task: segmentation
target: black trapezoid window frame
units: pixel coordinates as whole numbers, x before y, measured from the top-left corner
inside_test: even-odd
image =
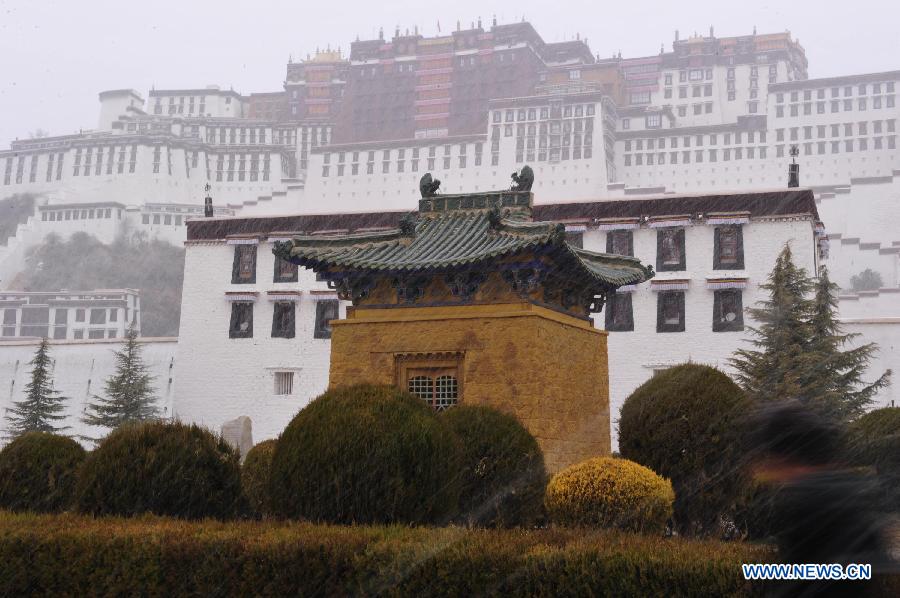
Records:
[[[568,244],[574,247],[583,248],[583,231],[567,231],[565,234],[565,239]]]
[[[289,301],[277,301],[273,303],[273,314],[271,336],[273,338],[283,338],[290,339],[295,338],[296,330],[296,306],[295,302]]]
[[[743,309],[742,302],[743,294],[740,289],[723,289],[714,291],[713,317],[712,328],[713,332],[735,332],[744,330]]]
[[[605,330],[618,332],[633,331],[634,327],[632,293],[610,293],[605,307]]]
[[[728,270],[744,270],[743,229],[742,225],[723,225],[715,227],[714,236],[713,269],[719,270],[723,269]]]
[[[335,299],[316,300],[316,316],[314,330],[314,338],[319,339],[330,339],[332,335],[331,321],[339,318],[339,301]]]
[[[685,295],[684,291],[659,291],[657,294],[657,332],[663,333],[672,332],[683,332],[685,329]]]
[[[232,284],[254,284],[256,280],[257,244],[239,244],[234,246],[234,256],[232,272]]]
[[[235,339],[242,338],[253,338],[253,309],[254,303],[251,301],[235,301],[231,303],[231,314],[229,330],[229,338]]]
[[[612,230],[607,232],[606,241],[606,253],[611,254],[634,256],[633,241],[633,231],[629,230]]]
[[[277,256],[274,256],[274,265],[273,282],[278,283],[283,283],[298,282],[299,276],[299,266]]]
[[[657,271],[682,271],[686,269],[685,230],[683,227],[665,227],[657,229]]]

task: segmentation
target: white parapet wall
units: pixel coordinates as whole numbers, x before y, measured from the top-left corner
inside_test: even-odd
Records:
[[[103,393],[105,380],[115,372],[114,352],[124,347],[122,339],[114,340],[50,341],[50,357],[52,361],[52,375],[55,387],[66,398],[65,419],[59,423],[70,427],[65,433],[74,436],[102,437],[107,431],[82,424],[81,419],[94,395]],[[33,338],[0,342],[0,427],[3,431],[0,442],[5,442],[8,411],[15,401],[23,401],[26,385],[30,382],[31,368],[30,364],[41,340]],[[177,338],[139,338],[144,362],[153,378],[159,405],[163,417],[171,417],[174,410],[173,401],[175,381]]]

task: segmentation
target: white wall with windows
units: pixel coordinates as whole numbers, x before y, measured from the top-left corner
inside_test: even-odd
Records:
[[[294,276],[285,276],[291,268],[278,272],[272,250],[274,238],[255,243],[244,240],[187,243],[179,348],[179,355],[189,356],[190,366],[179,373],[176,415],[184,420],[199,422],[217,431],[225,421],[244,415],[252,418],[254,442],[277,436],[298,410],[327,388],[330,344],[329,319],[345,316],[345,305],[310,270],[294,268]]]
[[[538,202],[583,201],[605,195],[609,169],[603,105],[592,93],[558,100],[542,97],[492,102],[486,135],[455,138],[421,139],[385,144],[351,144],[340,146],[322,146],[311,153],[301,213],[316,213],[326,201],[330,211],[354,212],[410,208],[419,197],[419,180],[427,171],[442,182],[440,193],[471,193],[509,188],[511,173],[528,164],[535,172],[534,190]]]
[[[141,316],[139,291],[131,289],[110,289],[78,292],[61,291],[57,292],[0,292],[0,341],[26,337],[37,338],[47,337],[56,340],[112,339],[123,338],[132,321],[140,334]]]
[[[727,360],[735,350],[746,345],[750,320],[744,310],[763,298],[759,285],[764,282],[784,244],[790,243],[796,262],[814,273],[819,265],[820,240],[810,215],[756,218],[742,215],[696,218],[664,218],[641,221],[638,214],[626,225],[599,222],[569,225],[570,236],[589,250],[631,252],[658,271],[651,283],[623,289],[616,297],[628,297],[631,307],[628,317],[607,315],[620,304],[617,298],[594,320],[597,328],[609,328],[609,365],[614,438],[617,415],[626,396],[658,370],[688,360],[728,369]],[[218,429],[223,422],[245,414],[253,419],[255,441],[276,435],[298,410],[327,387],[331,343],[322,332],[323,321],[335,316],[325,302],[336,297],[310,270],[298,269],[296,282],[277,282],[271,238],[189,242],[187,249],[179,354],[191,356],[192,368],[179,374],[177,415]],[[277,334],[286,318],[294,318],[293,339]],[[612,240],[625,231],[631,240]],[[343,318],[345,305],[342,301],[336,315]],[[889,401],[892,394],[883,394],[878,400]],[[279,394],[289,385],[292,394]]]
[[[818,261],[814,224],[808,217],[752,219],[743,224],[717,224],[713,221],[659,222],[632,229],[608,230],[588,229],[583,234],[583,248],[600,252],[628,247],[624,244],[608,245],[615,234],[632,236],[633,255],[654,266],[658,273],[650,283],[622,290],[595,322],[598,327],[611,330],[608,339],[610,379],[610,410],[613,421],[613,438],[616,443],[618,414],[626,397],[657,371],[688,360],[729,370],[727,361],[736,349],[747,346],[747,326],[753,323],[743,311],[766,296],[760,289],[785,243],[790,244],[796,263],[815,273]],[[740,228],[740,261],[726,258],[735,255],[736,247],[716,240],[717,233]],[[716,260],[717,255],[727,259],[723,262]],[[674,237],[674,243],[664,242]]]

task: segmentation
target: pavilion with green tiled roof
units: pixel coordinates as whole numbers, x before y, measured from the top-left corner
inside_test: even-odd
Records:
[[[652,267],[642,265],[637,258],[592,252],[573,246],[566,241],[565,226],[560,223],[531,221],[532,196],[530,192],[505,191],[479,194],[439,196],[421,199],[418,214],[408,214],[396,229],[336,236],[317,235],[295,236],[292,240],[276,244],[275,253],[281,258],[313,269],[334,285],[345,299],[371,306],[445,304],[454,298],[460,303],[477,303],[499,298],[496,289],[489,298],[478,291],[494,272],[508,284],[509,291],[538,303],[582,317],[601,310],[604,297],[618,287],[641,283],[653,276]],[[380,281],[386,281],[396,292],[393,302],[386,293],[374,293]],[[448,287],[442,298],[434,287],[434,278],[440,278]]]
[[[330,387],[365,382],[398,386],[423,399],[436,410],[450,409],[458,402],[490,406],[515,415],[537,439],[551,473],[583,459],[610,453],[609,385],[606,332],[596,329],[589,315],[602,311],[606,298],[620,286],[640,284],[653,276],[652,268],[631,257],[590,252],[568,243],[563,223],[533,221],[531,191],[501,191],[489,193],[422,197],[417,213],[407,214],[394,229],[339,235],[294,235],[290,240],[277,243],[273,251],[279,258],[313,269],[344,299],[354,302],[342,320],[332,320]]]

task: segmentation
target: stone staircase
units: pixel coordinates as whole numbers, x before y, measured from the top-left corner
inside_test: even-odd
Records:
[[[236,215],[249,216],[276,214],[283,214],[296,212],[299,205],[299,201],[305,186],[302,179],[282,179],[281,185],[268,194],[260,195],[253,199],[248,199],[238,203],[228,203],[227,207],[234,210]]]

